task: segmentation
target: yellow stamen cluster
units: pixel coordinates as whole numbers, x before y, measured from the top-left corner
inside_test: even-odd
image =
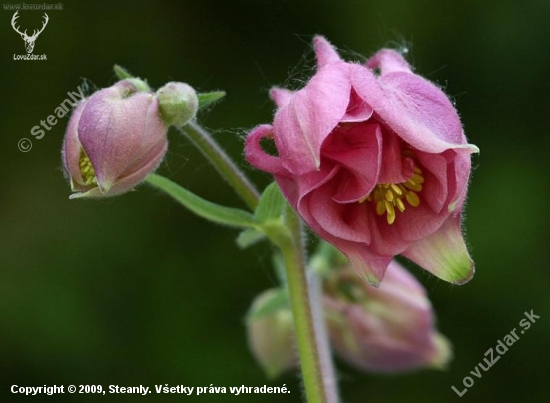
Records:
[[[89,158],[85,152],[82,147],[79,160],[79,166],[84,183],[88,186],[92,186],[97,185],[97,181],[94,169]]]
[[[360,201],[360,204],[366,200],[376,203],[376,213],[380,216],[386,214],[388,224],[394,224],[396,217],[396,210],[403,212],[406,207],[404,201],[406,200],[410,206],[417,207],[421,204],[417,192],[421,191],[424,180],[421,169],[415,165],[413,174],[406,182],[395,184],[378,184],[371,193]]]

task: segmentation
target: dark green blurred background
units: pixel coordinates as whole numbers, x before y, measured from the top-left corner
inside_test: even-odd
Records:
[[[364,375],[339,362],[340,385],[345,403],[469,401],[473,402],[544,401],[548,394],[550,318],[548,257],[548,168],[550,117],[550,1],[447,2],[432,0],[406,1],[196,1],[64,2],[64,11],[49,11],[50,23],[37,40],[33,54],[47,54],[47,61],[15,61],[12,54],[25,54],[23,40],[9,27],[13,11],[0,11],[0,83],[0,401],[135,402],[143,398],[134,395],[27,397],[9,394],[10,384],[26,386],[96,384],[130,386],[164,384],[193,386],[288,385],[291,395],[206,395],[195,397],[150,394],[147,401],[258,402],[301,402],[299,385],[294,374],[269,383],[248,353],[243,318],[253,297],[275,283],[265,246],[241,252],[234,243],[235,231],[216,227],[190,214],[164,195],[145,186],[126,196],[104,201],[68,201],[70,191],[62,175],[59,152],[67,120],[62,120],[39,141],[30,136],[30,129],[44,119],[86,78],[90,90],[114,83],[113,63],[119,63],[157,87],[170,80],[186,81],[201,91],[224,89],[229,94],[224,101],[200,116],[200,122],[215,131],[220,142],[241,162],[243,136],[253,125],[270,121],[273,109],[266,92],[273,84],[297,86],[310,75],[314,59],[309,44],[313,34],[323,34],[350,59],[367,56],[383,46],[406,47],[417,72],[442,85],[455,101],[470,141],[480,147],[466,208],[468,240],[478,269],[475,278],[463,287],[452,286],[413,268],[428,290],[438,316],[439,329],[453,341],[456,356],[448,372],[425,371],[401,376]],[[186,140],[170,133],[171,148],[160,172],[207,198],[242,208],[241,203]],[[450,389],[453,385],[462,391],[462,380],[484,357],[484,353],[513,329],[530,309],[541,317],[461,399]],[[21,11],[20,26],[40,26],[42,11]],[[16,143],[24,136],[34,141],[30,153],[19,152]],[[269,179],[240,162],[262,187]]]

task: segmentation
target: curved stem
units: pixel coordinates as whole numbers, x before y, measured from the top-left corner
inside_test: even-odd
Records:
[[[312,277],[317,274],[309,272],[310,281],[308,281],[302,237],[301,221],[292,209],[288,207],[286,217],[287,224],[291,230],[293,237],[280,246],[284,258],[288,288],[293,316],[296,341],[299,355],[303,381],[308,402],[315,403],[338,403],[338,398],[327,334],[322,311],[321,295],[318,281]]]
[[[220,174],[232,187],[235,191],[253,211],[258,204],[259,198],[259,194],[255,187],[220,146],[219,146],[208,132],[195,122],[190,122],[186,126],[176,128],[189,139],[211,163]]]

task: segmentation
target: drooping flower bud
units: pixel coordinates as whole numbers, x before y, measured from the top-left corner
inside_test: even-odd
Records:
[[[435,329],[433,309],[424,289],[416,279],[395,260],[389,264],[385,278],[379,288],[372,287],[363,281],[348,267],[333,272],[334,277],[325,285],[324,304],[331,343],[337,354],[346,361],[361,369],[374,372],[400,372],[427,367],[443,369],[452,357],[450,342]]]
[[[254,314],[266,309],[277,297],[278,290],[272,289],[264,292],[257,297],[253,303],[246,321],[249,345],[252,352],[257,361],[264,370],[268,377],[275,378],[290,369],[295,368],[297,364],[297,360],[293,343],[293,334],[292,313],[288,307],[282,307],[279,309],[271,310],[264,315],[256,315]]]
[[[163,121],[168,125],[183,126],[196,116],[199,106],[199,100],[195,90],[187,84],[178,82],[170,82],[158,90],[156,94],[159,101],[160,110]]]
[[[162,160],[167,150],[167,127],[163,122],[160,115],[158,100],[154,94],[147,91],[148,87],[145,82],[128,79],[120,81],[111,87],[100,90],[79,104],[71,116],[65,136],[62,153],[64,167],[74,193],[70,198],[89,197],[104,197],[116,195],[131,190],[156,169]]]

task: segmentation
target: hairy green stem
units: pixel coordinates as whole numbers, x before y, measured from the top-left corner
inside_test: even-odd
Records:
[[[322,286],[319,274],[312,270],[308,270],[309,297],[315,336],[324,389],[327,396],[327,402],[336,403],[339,401],[339,396],[334,367],[324,313],[322,301]]]
[[[285,219],[291,235],[278,243],[284,258],[288,288],[293,315],[295,334],[306,397],[309,403],[338,403],[338,396],[330,350],[322,309],[322,295],[316,273],[306,271],[306,259],[303,242],[301,221],[295,212],[289,207],[286,212]],[[234,189],[247,205],[253,210],[257,207],[260,195],[254,186],[225,152],[214,140],[210,134],[196,123],[192,122],[178,129],[195,145],[221,175]]]
[[[280,246],[284,258],[288,288],[294,324],[296,342],[299,354],[302,377],[308,403],[338,403],[338,397],[325,323],[322,311],[322,303],[318,280],[315,278],[316,273],[306,271],[306,260],[302,238],[302,226],[301,221],[294,211],[289,207],[286,214],[286,221],[292,234],[291,238]]]
[[[191,122],[184,126],[177,129],[188,138],[209,161],[220,174],[243,200],[251,210],[254,210],[258,204],[260,195],[255,187],[222,148],[217,144],[213,138],[208,132],[195,122]]]

